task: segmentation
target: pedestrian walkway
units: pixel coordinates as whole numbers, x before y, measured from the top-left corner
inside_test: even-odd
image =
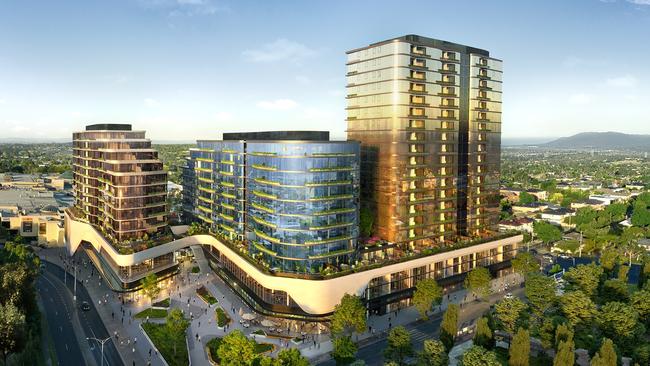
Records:
[[[240,322],[242,313],[255,313],[222,279],[213,272],[200,246],[193,246],[194,261],[179,264],[179,274],[172,279],[171,285],[164,289],[158,299],[170,298],[171,308],[180,308],[191,321],[187,332],[189,355],[192,365],[208,365],[208,359],[205,346],[210,339],[223,336],[236,329],[251,337],[253,331],[259,327],[244,327]],[[161,357],[145,338],[139,326],[140,320],[134,319],[134,315],[150,306],[149,301],[130,293],[122,298],[108,288],[83,252],[78,252],[75,258],[86,262],[79,274],[109,332],[116,335],[116,344],[126,365],[165,365]],[[440,317],[450,303],[461,304],[461,323],[477,318],[493,303],[502,297],[506,283],[513,284],[522,280],[517,276],[511,275],[506,277],[493,280],[492,287],[496,294],[490,297],[489,302],[473,302],[473,297],[463,290],[445,295],[441,304],[430,314],[430,318]],[[410,307],[379,316],[372,315],[368,319],[368,329],[363,333],[354,336],[361,347],[375,342],[384,337],[387,331],[396,326],[412,324],[420,320],[420,315],[415,308]],[[299,329],[290,329],[286,339],[278,338],[257,338],[258,342],[273,343],[276,347],[273,356],[281,349],[288,347],[298,348],[303,355],[315,363],[328,359],[332,348],[330,337],[326,334],[305,335],[308,341],[296,344],[290,341],[290,337],[303,336]],[[232,320],[226,330],[216,327],[215,311],[217,306],[222,308]],[[209,305],[198,296],[196,290],[203,285],[219,302],[214,305]],[[52,262],[62,264],[59,256],[63,254],[62,249],[46,249],[42,251]],[[413,339],[419,341],[429,338],[427,334],[414,332]],[[191,268],[199,266],[199,273],[191,273]],[[158,322],[163,320],[150,320]]]

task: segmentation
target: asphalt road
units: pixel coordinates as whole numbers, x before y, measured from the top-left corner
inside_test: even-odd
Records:
[[[60,292],[58,284],[56,280],[53,281],[48,275],[44,274],[39,277],[37,283],[37,287],[42,300],[48,324],[49,331],[54,344],[58,360],[58,365],[84,365],[85,362],[82,356],[80,347],[75,337],[71,319],[73,310],[70,299],[66,299],[67,295],[64,291]]]
[[[73,298],[73,277],[68,273],[66,284],[64,284],[64,270],[57,265],[44,261],[46,265],[42,274],[39,279],[39,292],[42,285],[47,297],[43,295],[51,335],[54,340],[60,365],[84,365],[85,363],[82,357],[80,347],[89,348],[98,365],[101,365],[101,345],[95,341],[85,341],[80,346],[75,337],[72,321],[72,316],[78,316],[83,332],[82,339],[89,338],[107,339],[110,335],[96,310],[95,305],[84,287],[79,282],[76,291],[77,300],[75,306]],[[104,344],[104,365],[111,366],[120,366],[124,365],[112,339]],[[47,298],[59,298],[60,303],[52,309],[48,309],[52,303],[48,303]],[[81,311],[80,306],[84,300],[90,304],[90,311]],[[61,309],[65,309],[68,316],[60,317]],[[75,347],[72,351],[66,350],[73,342]],[[64,342],[63,349],[56,344]],[[77,357],[73,360],[68,360],[67,357]],[[57,333],[57,327],[64,330]]]

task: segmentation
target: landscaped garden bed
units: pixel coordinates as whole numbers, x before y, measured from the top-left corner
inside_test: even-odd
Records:
[[[178,334],[171,334],[165,324],[149,323],[143,323],[142,327],[155,346],[159,351],[169,366],[185,366],[189,364],[189,358],[186,345],[185,332]],[[174,353],[174,344],[176,349]]]
[[[160,309],[148,308],[136,314],[135,313],[135,318],[140,319],[144,319],[148,317],[153,319],[160,318],[165,318],[167,315],[167,310],[165,309]]]
[[[205,286],[200,286],[196,291],[198,296],[208,304],[211,305],[215,304],[218,302],[216,298],[209,292]]]
[[[231,319],[228,315],[221,307],[217,307],[215,311],[215,315],[218,327],[222,328],[229,323],[230,323]]]
[[[163,308],[169,308],[170,306],[170,298],[166,298],[166,299],[153,303],[152,307]]]
[[[191,268],[191,273],[196,274],[200,272],[200,268],[197,266],[195,266]]]
[[[207,342],[206,347],[207,348],[210,360],[214,364],[219,364],[220,360],[217,353],[222,341],[222,337],[214,338]],[[274,350],[275,346],[269,343],[257,343],[256,341],[254,349],[255,354],[261,354],[271,352]]]

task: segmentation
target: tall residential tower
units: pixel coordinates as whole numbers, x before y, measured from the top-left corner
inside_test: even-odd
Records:
[[[497,230],[500,165],[501,89],[501,61],[490,57],[489,51],[414,35],[408,35],[349,51],[347,64],[348,140],[361,141],[361,204],[375,216],[375,232],[383,239],[398,244],[402,249],[413,251],[442,246],[467,238],[489,236]]]

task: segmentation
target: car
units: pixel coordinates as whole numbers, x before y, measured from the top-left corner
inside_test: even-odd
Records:
[[[506,299],[512,299],[513,297],[512,293],[508,292],[504,297]]]
[[[560,254],[559,257],[563,259],[568,259],[569,257],[568,255],[563,253],[564,254]]]
[[[91,309],[91,308],[88,302],[85,301],[84,300],[80,306],[81,310],[86,311],[90,311]]]

